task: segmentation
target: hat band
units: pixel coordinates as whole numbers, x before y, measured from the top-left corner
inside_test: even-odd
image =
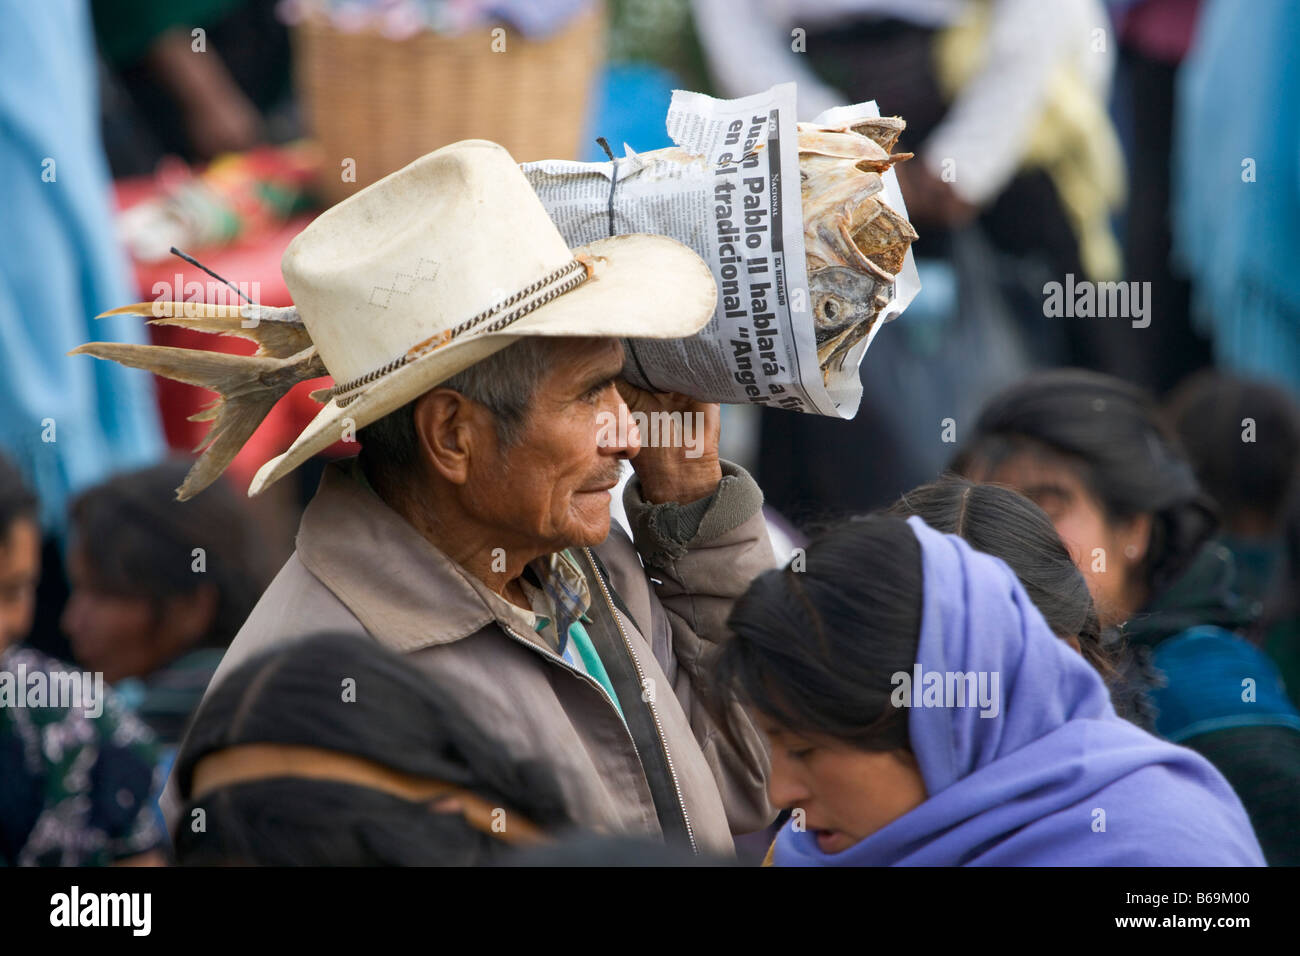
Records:
[[[329,389],[327,394],[342,408],[362,396],[359,390],[398,369],[445,346],[462,335],[491,320],[479,333],[484,335],[499,331],[563,294],[567,293],[591,277],[595,265],[588,253],[580,253],[570,262],[491,307],[449,329],[418,343],[401,356],[370,372]],[[511,309],[517,303],[526,299],[523,304]]]

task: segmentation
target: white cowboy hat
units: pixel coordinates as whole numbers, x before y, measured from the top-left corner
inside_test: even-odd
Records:
[[[288,245],[281,268],[299,315],[335,384],[329,402],[285,452],[261,466],[247,493],[255,495],[351,430],[366,426],[511,343],[528,335],[674,339],[690,336],[707,324],[715,311],[716,287],[710,268],[695,252],[671,238],[653,235],[618,235],[571,251],[517,164],[503,147],[487,141],[468,140],[432,152],[324,212]]]

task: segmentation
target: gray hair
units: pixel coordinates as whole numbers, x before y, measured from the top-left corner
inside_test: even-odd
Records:
[[[512,447],[521,439],[534,396],[551,364],[551,339],[528,335],[435,386],[450,389],[487,408],[493,414],[498,441],[503,449]],[[418,462],[419,444],[414,421],[414,407],[418,398],[359,430],[358,437],[362,445],[361,462],[372,483],[391,488]]]

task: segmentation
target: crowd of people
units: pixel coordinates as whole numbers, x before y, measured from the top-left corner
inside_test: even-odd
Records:
[[[715,653],[683,661],[685,624],[701,627],[698,610],[671,604],[662,579],[654,587],[670,612],[641,633],[668,632],[646,644],[699,739],[701,715],[751,777],[708,795],[723,813],[706,843],[707,809],[685,802],[695,820],[677,855],[647,839],[622,808],[591,806],[593,786],[612,804],[628,800],[599,776],[577,784],[570,740],[518,722],[525,694],[504,641],[491,662],[495,727],[460,702],[486,693],[481,677],[431,661],[414,667],[402,626],[358,610],[375,640],[305,621],[291,590],[270,591],[246,626],[260,583],[249,578],[251,538],[225,488],[187,504],[166,501],[184,461],[120,476],[81,495],[71,507],[70,596],[64,619],[76,660],[111,683],[103,718],[2,708],[3,848],[10,862],[106,863],[172,853],[155,800],[170,770],[177,800],[174,860],[189,864],[692,863],[690,844],[723,860],[734,829],[744,850],[768,849],[775,865],[955,864],[1152,865],[1293,865],[1299,862],[1300,722],[1286,649],[1295,650],[1294,569],[1275,497],[1250,496],[1248,527],[1210,496],[1200,474],[1241,452],[1238,430],[1195,429],[1205,465],[1198,469],[1176,438],[1199,394],[1243,393],[1234,382],[1201,383],[1164,413],[1134,386],[1094,373],[1051,370],[1011,387],[987,404],[949,472],[876,513],[848,516],[819,531],[783,568],[667,582],[684,598],[735,589]],[[8,464],[3,468],[5,671],[67,666],[24,646],[38,569],[37,500]],[[923,706],[923,674],[998,675],[983,712],[975,706]],[[1233,561],[1250,543],[1277,559],[1238,585]],[[1264,390],[1253,408],[1263,421],[1296,421],[1281,393]],[[623,567],[610,588],[653,621],[655,598],[634,593]],[[225,647],[240,627],[244,645],[192,718]],[[302,537],[363,533],[370,515],[358,509],[355,527],[303,523]],[[1251,482],[1278,487],[1295,471],[1295,449],[1272,471],[1250,471]],[[391,510],[369,534],[419,541]],[[629,491],[639,548],[654,533]],[[625,700],[624,684],[595,673],[615,701]],[[206,553],[207,574],[191,573],[196,547]],[[916,679],[899,706],[899,673]],[[300,538],[300,558],[326,560]],[[555,750],[516,737],[553,736]],[[66,741],[56,759],[39,740]],[[699,786],[723,771],[705,762]],[[609,746],[595,733],[582,748]],[[713,496],[702,520],[718,519]]]
[[[97,335],[143,346],[148,336],[120,315],[91,333],[89,316],[130,301],[105,198],[110,171],[146,171],[166,152],[197,159],[256,144],[291,119],[282,69],[188,57],[172,13],[114,20],[100,3],[46,9],[1,3],[16,28],[0,32],[0,70],[41,76],[35,53],[75,39],[77,73],[38,97],[0,91],[0,153],[25,241],[0,272],[0,865],[1300,866],[1300,356],[1290,278],[1300,186],[1265,98],[1233,117],[1234,145],[1212,144],[1250,198],[1207,211],[1205,195],[1228,196],[1218,166],[1195,197],[1189,134],[1202,128],[1249,45],[1273,95],[1300,85],[1284,44],[1295,13],[1267,0],[1249,25],[1219,0],[986,0],[757,2],[742,23],[721,0],[666,0],[720,96],[798,80],[800,115],[869,98],[907,119],[900,176],[923,292],[866,353],[862,409],[852,422],[642,391],[622,380],[624,338],[694,335],[713,315],[711,279],[693,252],[661,236],[569,249],[509,153],[482,140],[449,144],[325,211],[296,236],[283,258],[284,279],[333,384],[318,418],[246,488],[228,473],[186,501],[175,497],[196,462],[166,445],[148,377],[66,351]],[[1063,278],[1148,281],[1147,319],[1050,319],[1039,290]],[[628,432],[599,442],[593,422],[630,412],[698,415],[700,446]],[[252,30],[271,51],[288,43],[265,3],[218,3],[216,46]],[[291,556],[247,499],[278,483],[297,529]],[[94,30],[111,96],[134,101],[95,133]],[[34,155],[58,156],[60,179],[41,182]],[[559,21],[588,4],[559,0],[542,6]],[[1258,147],[1259,182],[1234,153]],[[341,431],[355,454],[330,458]]]

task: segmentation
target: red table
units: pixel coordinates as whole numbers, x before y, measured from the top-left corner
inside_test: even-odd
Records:
[[[314,218],[313,214],[295,218],[273,233],[215,250],[191,249],[184,250],[232,283],[258,283],[258,302],[269,306],[287,306],[293,303],[280,271],[280,259],[290,240]],[[320,378],[299,384],[274,407],[226,471],[244,489],[262,463],[284,451],[322,407],[309,396],[310,391],[333,384],[330,378]],[[191,454],[209,429],[209,423],[186,421],[216,396],[212,391],[155,376],[165,436],[170,447]],[[238,337],[209,334],[171,326],[150,325],[150,340],[158,345],[204,349],[239,354],[253,354],[257,344]],[[163,263],[133,265],[140,301],[152,300],[155,283],[166,282],[180,294],[185,282],[198,281],[206,285],[214,279],[176,256]],[[122,209],[155,195],[158,190],[153,178],[120,180],[115,185],[117,207]],[[330,458],[355,453],[356,446],[339,442],[323,453]]]

